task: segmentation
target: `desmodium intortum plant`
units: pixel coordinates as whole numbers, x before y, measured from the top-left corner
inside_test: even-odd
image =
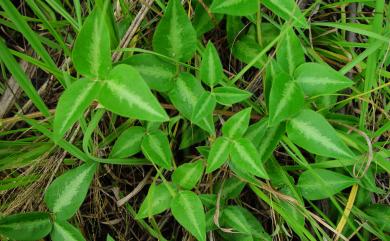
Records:
[[[318,217],[304,209],[305,201],[311,204],[314,200],[330,199],[339,215],[343,216],[343,210],[334,196],[350,186],[373,190],[371,178],[359,179],[352,175],[352,166],[365,155],[365,146],[348,136],[344,123],[327,110],[337,104],[333,97],[340,91],[351,87],[356,83],[310,54],[302,43],[301,35],[310,25],[294,0],[221,0],[195,1],[192,22],[180,0],[169,0],[164,8],[163,15],[155,29],[151,43],[152,51],[134,48],[119,49],[107,9],[112,9],[110,4],[97,4],[81,25],[65,13],[65,18],[72,19],[71,24],[78,32],[70,55],[77,77],[63,82],[65,89],[58,101],[51,131],[34,120],[24,119],[30,124],[72,155],[85,162],[57,177],[44,192],[44,199],[48,212],[34,212],[0,217],[0,234],[14,240],[37,240],[49,235],[53,241],[85,240],[81,231],[68,221],[75,215],[88,195],[88,191],[100,164],[135,165],[152,165],[156,172],[145,198],[133,218],[145,224],[156,239],[165,240],[154,218],[168,210],[176,221],[197,240],[205,241],[209,232],[217,233],[223,240],[273,240],[250,208],[240,205],[239,197],[245,186],[277,212],[296,235],[303,240],[329,239],[329,235],[321,229],[310,233],[308,226],[317,227]],[[231,79],[227,77],[215,43],[200,41],[201,37],[221,21],[226,14],[226,39],[233,56],[247,65]],[[104,159],[91,143],[92,137],[105,113],[131,120],[119,133],[108,155]],[[256,102],[250,99],[252,93],[236,85],[251,67],[262,70],[262,99]],[[83,128],[82,150],[65,140],[64,136],[77,121]],[[284,168],[278,161],[274,152],[280,144],[297,165]],[[187,162],[175,159],[177,151],[189,149],[195,145],[198,155]],[[261,22],[260,2],[285,24],[279,25],[275,21]],[[31,87],[26,84],[24,89],[40,110],[48,115],[45,104],[33,93],[25,90]],[[172,130],[183,124],[181,147],[175,148]],[[131,52],[118,62],[112,63],[113,51]],[[5,0],[1,5],[10,16],[16,16],[9,0]],[[19,72],[11,67],[9,55],[3,54],[2,60],[14,75]],[[377,164],[381,170],[389,171],[389,166],[378,157]],[[221,181],[212,177],[224,173],[232,174]],[[296,184],[289,172],[299,170]],[[211,188],[205,188],[198,184],[206,179]],[[249,23],[246,32],[242,19],[243,15]],[[387,226],[373,231],[380,236]],[[355,223],[348,222],[348,229],[358,228]],[[337,130],[328,119],[339,124]],[[152,227],[142,221],[148,217]],[[85,114],[87,110],[91,117],[88,123]],[[167,113],[165,106],[176,111]],[[371,32],[365,32],[369,36],[379,37]],[[311,164],[307,158],[313,158],[317,161]],[[267,56],[271,48],[275,54]],[[1,42],[0,50],[6,46]],[[222,119],[225,113],[229,118]]]

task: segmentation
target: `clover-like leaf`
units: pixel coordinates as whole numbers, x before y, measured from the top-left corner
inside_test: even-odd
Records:
[[[142,127],[138,126],[133,126],[124,131],[118,138],[114,145],[110,154],[111,158],[123,158],[131,156],[141,151],[141,146],[142,140],[145,135],[146,130]]]
[[[160,21],[154,33],[153,38],[152,45],[153,43],[153,49],[157,52],[183,62],[187,61],[191,59],[196,50],[196,40],[197,42],[196,32],[186,14],[185,10],[181,4],[180,0],[170,0],[165,10],[165,13],[163,17]]]
[[[251,93],[244,90],[238,89],[240,88],[229,86],[225,86],[227,87],[218,87],[214,89],[213,90],[213,94],[216,98],[217,102],[224,105],[229,106],[233,104],[238,103],[247,99],[252,95]]]
[[[167,136],[160,130],[156,130],[150,133],[149,133],[143,138],[141,146],[142,151],[146,157],[148,159],[152,162],[159,166],[163,167],[167,169],[171,169],[172,165],[172,154]]]
[[[136,217],[137,219],[141,219],[161,213],[169,208],[171,204],[172,196],[168,189],[167,185],[172,185],[169,183],[165,183],[159,184],[157,185],[153,183],[149,188],[149,190],[147,195],[141,205]]]
[[[296,144],[312,153],[324,156],[338,158],[352,158],[354,155],[346,145],[340,138],[335,130],[322,115],[308,109],[304,109],[295,117],[290,120],[287,125],[287,129],[288,137]]]
[[[204,209],[201,201],[198,196],[194,193],[190,191],[182,191],[176,195],[176,196],[172,201],[171,206],[171,210],[174,217],[181,225],[193,235],[194,235],[197,240],[202,241],[206,241],[206,221]]]
[[[238,138],[243,136],[247,129],[249,125],[251,110],[251,108],[247,108],[243,110],[242,110],[231,117],[225,122],[222,128],[222,134],[230,138]]]
[[[97,7],[86,19],[75,41],[72,53],[72,59],[77,72],[87,77],[99,79],[105,79],[111,68],[110,36],[108,28],[105,21],[102,20],[103,13],[102,15]]]
[[[210,8],[211,12],[216,13],[227,14],[237,16],[243,16],[250,15],[257,12],[257,11],[259,7],[259,1],[257,0],[214,0]]]
[[[230,140],[225,137],[218,137],[212,145],[208,156],[207,163],[206,173],[210,173],[219,168],[228,159],[230,146]]]
[[[353,81],[344,76],[332,68],[324,64],[314,63],[304,63],[297,68],[294,73],[295,80],[302,88],[306,95],[312,96],[319,95],[332,94],[338,91],[353,85]]]
[[[55,179],[50,185],[47,190],[44,197],[45,202],[48,207],[55,215],[57,220],[64,220],[68,219],[74,215],[77,211],[83,202],[87,194],[90,184],[97,169],[97,163],[87,163],[68,171],[63,174]]]
[[[299,66],[305,62],[305,58],[304,54],[303,49],[299,40],[293,30],[289,30],[283,39],[276,53],[277,58],[277,62],[281,68],[291,76],[293,76],[295,69]]]
[[[58,221],[54,222],[53,229],[50,235],[52,241],[85,241],[85,239],[81,233],[80,230],[75,227],[66,221],[62,221],[56,220]]]
[[[209,42],[206,47],[206,48],[203,53],[202,57],[202,61],[200,67],[200,74],[201,80],[209,86],[212,87],[217,84],[222,80],[223,76],[223,70],[221,62],[216,49],[212,42]]]
[[[52,227],[49,213],[37,212],[32,212],[30,213],[21,213],[7,216],[3,217],[0,217],[0,234],[14,240],[38,240],[45,237],[51,231]]]
[[[303,108],[304,104],[304,95],[301,89],[292,78],[283,72],[278,74],[276,78],[273,81],[270,95],[269,106],[270,117],[269,118],[269,125],[276,125],[282,121],[295,115]]]
[[[195,111],[193,111],[191,120],[195,123],[198,123],[209,116],[212,115],[216,105],[216,100],[215,96],[210,93],[206,91],[199,97],[199,98],[194,108]]]
[[[316,200],[328,198],[348,187],[352,186],[353,184],[358,183],[356,179],[343,175],[339,173],[323,169],[313,169],[303,172],[300,176],[298,182],[298,187],[301,191],[303,197],[309,200]]]
[[[203,163],[202,159],[192,163],[187,163],[183,164],[180,166],[173,172],[172,177],[172,182],[181,187],[188,190],[194,188],[201,178],[203,173]]]
[[[154,96],[145,82],[138,72],[132,66],[121,64],[115,67],[110,73],[108,79],[103,82],[101,89],[101,93],[98,97],[98,99],[104,107],[113,112],[123,116],[135,118],[142,120],[163,122],[168,120],[169,118],[165,111],[161,106],[156,97]]]
[[[95,81],[88,79],[80,79],[75,82],[68,87],[62,94],[58,102],[54,119],[53,126],[55,138],[59,139],[62,138],[65,133],[83,114],[85,110],[92,102],[98,95],[100,90],[100,85]]]
[[[173,78],[176,72],[176,67],[172,64],[168,62],[163,60],[163,59],[151,54],[137,54],[125,59],[122,63],[128,64],[134,67],[140,74],[147,84],[151,89],[163,92],[169,91],[173,86]]]
[[[259,155],[257,151],[252,142],[245,138],[240,138],[233,141],[231,151],[230,149],[231,161],[233,163],[241,170],[256,176],[263,178],[268,179],[268,176],[265,170],[261,159],[259,159]]]

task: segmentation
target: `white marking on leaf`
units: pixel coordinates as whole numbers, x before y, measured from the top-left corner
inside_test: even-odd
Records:
[[[322,85],[326,85],[330,84],[335,85],[341,85],[343,86],[350,83],[346,82],[337,80],[332,78],[322,77],[318,77],[312,76],[314,77],[309,77],[303,78],[305,77],[300,77],[297,81],[306,85],[311,85],[315,86]],[[315,78],[315,81],[313,81],[313,78]]]
[[[67,115],[65,115],[63,120],[61,122],[62,124],[60,128],[59,129],[58,133],[63,133],[65,130],[66,132],[65,128],[66,124],[70,122],[69,121],[76,113],[76,112],[80,111],[79,108],[88,96],[90,93],[95,84],[96,83],[92,82],[85,86],[85,87],[84,91],[80,93],[81,94],[76,97],[78,98],[74,98],[73,107],[74,108],[69,108],[67,111]]]
[[[282,94],[280,101],[278,102],[276,110],[275,109],[274,117],[277,117],[284,109],[290,101],[295,101],[291,99],[291,98],[294,92],[295,87],[295,83],[293,81],[289,81],[289,82],[285,84],[285,87]]]
[[[191,205],[186,198],[185,199],[183,194],[180,198],[181,199],[180,202],[183,206],[185,210],[187,210],[186,214],[193,224],[198,224],[197,219],[195,216],[192,208]],[[196,233],[200,235],[202,234],[202,230],[200,230],[199,225],[195,225],[192,227],[196,229]]]
[[[235,5],[239,5],[241,3],[245,1],[246,0],[225,0],[222,4],[218,5],[218,8],[225,8],[230,7]]]
[[[191,111],[193,110],[196,104],[198,98],[186,84],[186,82],[182,80],[178,80],[180,81],[177,81],[178,93],[180,95],[180,99],[184,101],[190,105]]]
[[[183,46],[179,36],[180,36],[182,32],[182,28],[180,24],[178,24],[177,19],[177,12],[176,1],[173,1],[172,12],[172,18],[171,16],[170,21],[171,27],[169,28],[168,37],[168,42],[171,46],[172,57],[176,58],[180,57]]]
[[[168,70],[167,69],[157,65],[153,65],[149,66],[145,65],[135,65],[135,66],[139,71],[141,73],[145,75],[147,75],[155,77],[164,78],[164,79],[169,78],[173,76],[173,73]]]
[[[238,142],[235,142],[234,145],[238,154],[242,161],[250,166],[249,170],[251,169],[256,171],[258,173],[263,173],[263,170],[256,165],[256,160],[255,160],[249,155],[245,149],[245,147]]]
[[[53,207],[53,212],[56,213],[60,213],[62,209],[68,206],[72,203],[72,201],[79,193],[79,189],[87,177],[90,171],[94,166],[92,164],[91,166],[82,171],[82,172],[69,182],[66,187],[63,188],[61,192],[57,199],[55,201]]]
[[[210,160],[209,166],[214,166],[216,162],[218,162],[220,160],[222,156],[227,150],[226,150],[229,144],[229,141],[222,139],[223,140],[221,145],[220,147],[215,154],[213,159]]]
[[[157,111],[151,106],[149,105],[148,101],[144,99],[144,97],[139,95],[136,93],[132,91],[127,87],[123,85],[116,83],[111,82],[113,81],[107,81],[108,88],[117,96],[118,96],[121,101],[125,101],[128,105],[130,107],[136,106],[138,108],[154,116],[164,119],[166,118],[163,114]]]
[[[308,123],[294,119],[292,120],[291,121],[291,125],[292,125],[294,129],[298,130],[305,138],[309,140],[313,140],[317,141],[326,148],[332,151],[348,156],[350,156],[350,154],[349,153],[345,151],[337,145],[333,143],[331,139],[330,139],[326,136],[322,135],[322,133],[317,129]]]
[[[152,135],[150,135],[148,139],[149,140],[149,144],[151,148],[160,158],[162,160],[165,162],[167,161],[165,155],[165,153],[161,144],[158,138]]]

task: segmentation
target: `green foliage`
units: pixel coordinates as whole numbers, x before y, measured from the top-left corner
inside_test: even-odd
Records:
[[[110,156],[114,158],[123,158],[131,156],[141,151],[141,147],[142,141],[146,133],[146,130],[142,127],[136,126],[134,126],[129,128],[122,133],[121,134],[116,141],[111,151]]]
[[[383,187],[389,171],[388,152],[389,111],[388,98],[389,59],[385,50],[389,41],[387,4],[382,0],[374,2],[357,1],[358,8],[380,14],[349,17],[348,2],[329,3],[318,1],[300,7],[295,0],[236,0],[152,1],[152,6],[142,7],[140,16],[133,13],[127,1],[120,0],[113,5],[111,1],[66,2],[26,0],[28,16],[22,16],[10,0],[2,0],[1,21],[6,36],[16,36],[15,40],[0,40],[2,78],[12,76],[39,112],[5,119],[0,122],[2,128],[19,118],[32,126],[33,131],[27,128],[9,129],[0,134],[0,169],[4,178],[0,183],[0,190],[14,195],[26,185],[53,177],[55,173],[45,173],[42,179],[36,172],[42,170],[43,160],[53,161],[53,151],[67,167],[54,170],[66,170],[40,191],[48,211],[15,214],[0,217],[0,238],[6,240],[39,240],[49,235],[53,241],[81,241],[91,239],[89,230],[84,232],[75,227],[84,220],[72,219],[79,210],[84,211],[83,203],[104,203],[104,209],[112,211],[108,201],[96,202],[96,198],[104,198],[118,204],[125,200],[121,216],[135,219],[140,230],[159,240],[188,238],[185,232],[197,240],[204,241],[210,236],[217,240],[331,240],[335,229],[345,239],[367,240],[384,239],[389,231],[389,208],[383,205],[387,193]],[[49,110],[51,104],[39,90],[41,75],[53,82],[58,80],[64,90],[59,96],[55,111]],[[334,11],[341,13],[338,22],[320,21]],[[132,199],[112,200],[112,190],[116,199],[122,199],[131,183]],[[21,68],[16,59],[34,68],[34,75]],[[132,185],[143,173],[149,173],[137,187]],[[87,195],[94,178],[97,188],[93,195]],[[1,203],[0,211],[14,209],[9,203]],[[92,236],[114,240],[104,228],[104,235]],[[27,109],[16,104],[15,112],[25,113]],[[344,40],[353,33],[360,42]],[[119,240],[117,228],[108,231]],[[37,116],[46,117],[38,121],[30,119]],[[106,163],[99,173],[99,163]],[[7,138],[22,138],[10,142]]]
[[[0,218],[0,234],[16,240],[37,240],[42,238],[46,236],[51,230],[52,226],[49,214],[40,212],[32,212],[30,213],[22,213],[8,216]]]
[[[66,172],[62,175],[54,180],[50,185],[45,194],[44,199],[46,204],[50,210],[55,215],[56,219],[61,220],[66,220],[72,217],[77,211],[83,202],[87,194],[90,184],[97,169],[98,165],[95,163],[86,163],[74,169],[70,170]]]
[[[120,115],[144,120],[155,121],[167,121],[169,117],[161,106],[156,98],[152,93],[140,74],[132,67],[128,65],[117,65],[110,73],[107,80],[101,83],[101,93],[98,97],[99,102],[106,108],[111,111]],[[127,78],[130,74],[131,78]]]
[[[176,197],[172,200],[171,207],[172,213],[175,219],[186,229],[192,234],[200,241],[206,241],[206,222],[204,210],[202,203],[198,196],[194,193],[190,191],[183,191],[178,193]]]
[[[85,21],[83,26],[77,37],[73,47],[72,56],[73,63],[77,71],[81,74],[92,79],[105,79],[111,68],[110,36],[105,22],[100,20],[102,13],[96,9]]]
[[[218,53],[214,45],[210,42],[206,45],[206,49],[204,53],[203,52],[202,62],[200,66],[200,76],[202,81],[211,87],[212,87],[220,82],[223,78],[223,70],[221,62],[219,58]]]
[[[351,86],[353,83],[352,81],[338,72],[328,66],[322,64],[314,63],[306,63],[301,65],[295,70],[294,75],[297,82],[302,88],[306,95],[312,96],[317,95],[331,94],[343,89]]]
[[[232,15],[239,16],[244,16],[252,14],[257,12],[258,5],[258,1],[256,0],[214,0],[212,6],[211,4],[210,10],[214,13],[219,13]]]
[[[303,197],[309,200],[316,200],[328,198],[341,191],[346,188],[351,186],[358,181],[355,179],[338,173],[323,169],[314,169],[306,171],[300,175],[298,182],[298,186],[302,193]]]
[[[185,11],[180,2],[180,0],[170,0],[165,11],[164,17],[160,21],[154,33],[153,38],[153,49],[157,52],[162,54],[173,58],[180,61],[188,61],[192,57],[195,52],[196,48],[196,32],[187,16]]]
[[[54,241],[85,241],[85,239],[81,233],[80,230],[75,227],[66,221],[55,221],[53,225],[53,229],[51,233],[50,234],[51,239]]]
[[[167,188],[168,183],[164,183],[162,184],[152,184],[149,189],[148,193],[143,202],[137,215],[137,218],[141,219],[143,218],[150,217],[154,215],[158,214],[170,208],[172,198],[172,194],[169,191],[168,186]]]
[[[295,143],[313,153],[320,155],[337,158],[351,158],[354,156],[352,152],[340,138],[335,130],[326,120],[322,115],[308,109],[304,109],[287,124],[287,132],[290,139]]]
[[[148,159],[157,165],[163,167],[167,169],[171,169],[172,165],[172,154],[170,148],[169,141],[166,135],[160,130],[157,130],[147,134],[143,139],[141,146],[142,151]]]
[[[193,163],[186,163],[180,166],[174,171],[172,175],[172,179],[173,183],[182,188],[185,189],[189,190],[195,187],[200,180],[202,176],[203,172],[203,160],[199,160]]]

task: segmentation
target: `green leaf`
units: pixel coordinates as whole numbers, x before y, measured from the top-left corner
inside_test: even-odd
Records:
[[[201,194],[197,196],[201,199],[202,203],[206,209],[210,209],[214,207],[215,207],[217,200],[217,195],[215,194]]]
[[[198,241],[206,241],[206,221],[204,209],[201,201],[198,196],[194,193],[190,191],[183,191],[176,195],[176,196],[172,201],[171,206],[171,210],[174,217],[178,222],[180,224],[195,237]]]
[[[338,136],[335,130],[327,121],[323,116],[309,109],[304,109],[297,116],[290,120],[287,126],[287,130],[288,136],[294,143],[312,153],[324,156],[338,158],[352,158],[354,155]]]
[[[246,35],[237,41],[235,43],[232,47],[232,52],[233,56],[244,63],[249,64],[262,50],[261,46],[257,43],[255,39],[250,36]],[[266,58],[262,56],[262,58],[253,64],[253,66],[259,69],[262,69],[266,62]]]
[[[182,133],[181,140],[179,148],[181,150],[186,149],[191,146],[195,144],[203,141],[206,140],[208,136],[206,132],[202,129],[201,129],[197,126],[186,123],[182,128]]]
[[[82,117],[85,110],[92,102],[98,95],[100,90],[100,85],[95,81],[88,79],[80,79],[75,82],[71,85],[64,91],[59,99],[53,124],[53,128],[56,138],[62,138],[65,133],[78,119]]]
[[[20,240],[38,240],[46,236],[51,231],[52,227],[50,217],[48,213],[38,212],[32,212],[30,213],[23,213],[2,217],[0,219],[0,234],[5,236],[11,239]]]
[[[63,174],[55,179],[50,185],[47,190],[44,197],[45,202],[51,212],[52,211],[55,215],[57,220],[64,220],[68,219],[74,215],[77,211],[83,202],[87,194],[90,184],[97,169],[98,164],[94,163],[87,163],[68,171]]]
[[[214,13],[229,14],[227,15],[241,16],[250,15],[254,13],[256,13],[259,8],[259,4],[257,0],[214,0],[210,8],[210,11]]]
[[[263,166],[262,160],[259,158],[259,154],[256,149],[252,142],[245,138],[239,138],[241,139],[234,140],[230,151],[231,159],[232,163],[241,170],[259,177],[263,178],[268,179],[268,176]]]
[[[217,169],[226,162],[227,158],[228,160],[230,145],[230,140],[225,137],[218,137],[212,145],[208,156],[207,163],[206,173],[210,173]]]
[[[216,27],[215,25],[219,23],[222,19],[224,15],[218,14],[214,14],[214,19],[211,19],[210,15],[209,14],[202,5],[199,1],[196,1],[196,4],[194,12],[194,16],[192,20],[193,25],[197,33],[197,36],[200,37],[205,33],[215,28]],[[207,6],[209,6],[212,1],[213,0],[203,0],[203,3]]]
[[[216,183],[215,187],[214,188],[214,193],[218,194],[220,191],[221,199],[224,200],[233,199],[239,197],[246,184],[246,183],[239,179],[235,177],[231,177],[226,179],[225,179],[220,182]],[[215,206],[215,201],[214,204]]]
[[[255,146],[256,147],[258,147],[260,143],[263,139],[267,129],[268,117],[266,117],[249,126],[244,136],[246,138],[252,142]]]
[[[77,72],[88,77],[100,79],[105,79],[111,68],[110,36],[109,31],[105,22],[101,20],[101,13],[96,8],[87,18],[76,39],[72,52],[72,59]]]
[[[216,99],[214,95],[213,95],[209,92],[205,91],[199,98],[194,108],[197,111],[193,111],[191,120],[195,123],[197,123],[201,121],[211,115],[212,115],[216,105]]]
[[[149,133],[143,138],[141,146],[142,151],[146,157],[148,159],[157,165],[167,169],[171,169],[172,165],[172,155],[168,139],[166,135],[160,130],[156,130],[150,133]]]
[[[277,15],[287,21],[293,20],[295,23],[294,25],[298,27],[304,28],[308,28],[309,27],[307,22],[304,16],[295,1],[296,0],[263,0],[261,3],[263,4],[269,9]]]
[[[237,231],[242,234],[247,234],[252,236],[257,239],[264,240],[271,240],[271,238],[266,232],[261,224],[255,216],[245,208],[238,206],[228,206],[223,209],[222,214],[220,219],[222,224],[224,228],[233,228],[237,233]]]
[[[108,234],[106,238],[106,241],[115,241],[115,239],[113,238]]]
[[[346,188],[351,186],[357,182],[357,180],[348,176],[343,175],[339,173],[323,169],[312,169],[304,172],[299,176],[298,185],[303,197],[309,200],[318,200],[328,198],[338,193]]]
[[[281,123],[281,124],[274,126],[266,128],[263,138],[260,139],[260,143],[256,146],[258,149],[259,154],[259,158],[265,162],[267,161],[274,151],[282,137],[285,133],[286,126],[285,123]]]
[[[185,11],[179,0],[170,0],[166,8],[165,13],[163,17],[160,21],[154,33],[153,38],[152,44],[155,51],[162,54],[173,58],[179,61],[185,62],[191,59],[196,50],[197,42],[196,32],[187,16]]]
[[[266,104],[269,110],[269,102],[271,89],[273,80],[277,78],[277,76],[281,73],[287,74],[277,63],[274,59],[271,59],[269,63],[266,67],[266,75],[264,79],[263,87],[264,91],[264,97]]]
[[[53,224],[53,229],[50,235],[52,241],[85,241],[85,239],[81,233],[80,230],[75,227],[66,221],[58,221],[58,220]]]
[[[213,42],[208,42],[206,48],[203,53],[202,57],[202,61],[200,67],[200,76],[202,81],[209,86],[212,87],[219,83],[223,78],[223,68],[217,51],[215,47],[212,43]]]
[[[270,95],[269,106],[269,125],[271,126],[276,125],[281,122],[295,115],[303,108],[304,104],[304,93],[292,78],[283,72],[278,74],[276,78],[273,81]]]
[[[141,151],[141,146],[142,140],[145,135],[146,130],[142,127],[138,126],[132,126],[123,132],[119,137],[115,143],[110,154],[110,157],[115,158],[123,158],[131,156]]]
[[[154,55],[150,54],[138,54],[125,59],[122,63],[128,64],[134,67],[140,74],[150,88],[159,91],[164,92],[168,91],[172,88],[174,83],[173,79],[176,72],[176,68],[173,64],[169,63],[158,57]]]
[[[164,183],[157,185],[153,183],[150,187],[147,195],[142,203],[139,211],[136,217],[137,219],[141,219],[161,213],[169,208],[171,204],[172,197],[167,187],[167,185],[171,185],[168,183]]]
[[[280,46],[277,50],[276,54],[277,60],[277,62],[280,66],[283,69],[291,76],[293,76],[294,72],[297,67],[305,62],[305,58],[303,50],[301,43],[298,38],[295,34],[293,30],[289,30],[283,40],[281,41]]]
[[[188,73],[184,72],[179,75],[172,90],[169,93],[169,97],[174,106],[178,109],[181,114],[188,119],[191,119],[197,103],[200,96],[202,96],[205,91],[202,86],[200,81],[198,80],[192,75]],[[211,134],[215,133],[214,132],[214,124],[213,119],[211,115],[199,121],[194,123]]]
[[[233,104],[241,102],[247,99],[252,95],[251,93],[244,90],[242,90],[236,87],[227,86],[225,87],[218,87],[214,89],[213,90],[213,94],[216,98],[217,102],[224,105],[229,106]]]
[[[301,87],[304,91],[306,95],[311,96],[330,94],[334,93],[345,88],[349,87],[353,85],[353,81],[344,76],[332,68],[324,64],[314,63],[306,63],[301,65],[295,70],[294,75],[296,81]]]
[[[227,17],[226,15],[226,35],[228,42],[230,49],[234,43],[237,41],[238,36],[241,34],[242,30],[245,26],[242,22],[240,17],[228,15]]]
[[[192,163],[187,163],[183,164],[180,166],[173,172],[172,177],[172,182],[177,185],[185,189],[189,190],[195,187],[196,185],[202,177],[203,171],[203,163],[202,159]]]
[[[222,131],[223,135],[224,135],[230,138],[238,138],[243,136],[247,129],[249,125],[251,110],[251,108],[246,108],[235,114],[231,117],[223,124]]]
[[[364,209],[364,211],[369,217],[368,216],[369,221],[370,221],[378,225],[382,230],[386,232],[390,232],[390,209],[389,205],[383,204],[373,204],[368,207],[369,208]]]
[[[188,119],[192,119],[191,118],[199,98],[205,91],[202,86],[200,82],[192,75],[186,72],[179,75],[175,82],[175,86],[169,93],[169,97],[174,106],[179,110],[182,115]]]
[[[109,110],[122,116],[134,118],[142,120],[163,122],[168,120],[169,118],[165,111],[161,106],[156,97],[154,96],[145,82],[138,72],[132,66],[122,64],[117,66],[110,72],[108,80],[103,81],[101,92],[98,98],[102,105]]]

